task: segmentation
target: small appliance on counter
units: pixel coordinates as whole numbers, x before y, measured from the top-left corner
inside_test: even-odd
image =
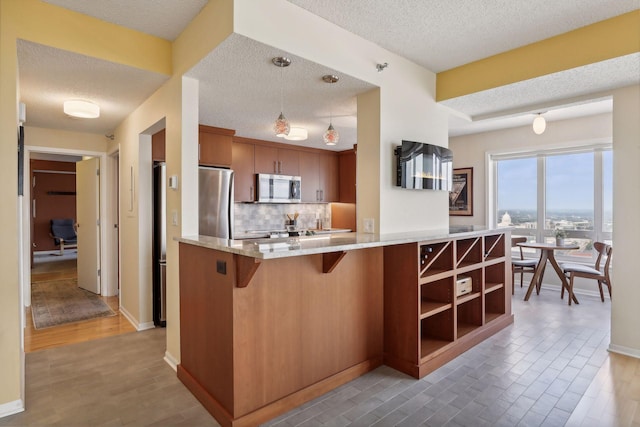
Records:
[[[456,297],[458,297],[471,293],[472,289],[472,278],[467,276],[458,276],[456,282]]]

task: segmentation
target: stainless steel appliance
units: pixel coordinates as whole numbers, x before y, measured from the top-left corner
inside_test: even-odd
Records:
[[[233,239],[233,224],[234,175],[233,170],[209,167],[199,167],[199,234],[204,235],[228,239]]]
[[[265,203],[297,203],[301,202],[301,176],[276,175],[270,174],[257,174],[256,179],[257,197],[255,201]]]
[[[166,326],[166,163],[155,163],[153,171],[154,182],[153,201],[154,210],[153,221],[153,255],[154,259],[153,266],[153,285],[152,289],[153,307],[153,319],[156,326]]]

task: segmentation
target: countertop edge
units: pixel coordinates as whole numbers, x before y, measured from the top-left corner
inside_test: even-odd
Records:
[[[467,230],[452,232],[448,230],[434,230],[398,233],[378,234],[369,234],[353,232],[349,233],[340,233],[325,235],[321,238],[296,237],[277,239],[273,239],[263,243],[264,248],[260,251],[258,243],[239,240],[222,239],[208,236],[186,236],[173,238],[178,242],[258,259],[271,259],[329,253],[412,243],[436,241],[469,237],[478,237],[494,233],[503,233],[511,230],[511,228],[475,228],[471,230]]]

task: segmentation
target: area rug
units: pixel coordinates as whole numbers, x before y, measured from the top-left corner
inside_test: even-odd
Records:
[[[77,286],[77,279],[73,278],[32,283],[32,301],[31,310],[35,329],[41,329],[68,323],[76,322],[95,318],[112,316],[116,314],[99,296]]]

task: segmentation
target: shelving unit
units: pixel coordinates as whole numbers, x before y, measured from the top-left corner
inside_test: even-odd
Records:
[[[422,377],[488,337],[513,322],[510,301],[510,259],[505,256],[507,252],[506,242],[510,240],[509,231],[492,231],[458,239],[454,238],[386,247],[384,255],[385,269],[385,364],[418,378]],[[471,292],[456,297],[456,280],[471,277]]]

